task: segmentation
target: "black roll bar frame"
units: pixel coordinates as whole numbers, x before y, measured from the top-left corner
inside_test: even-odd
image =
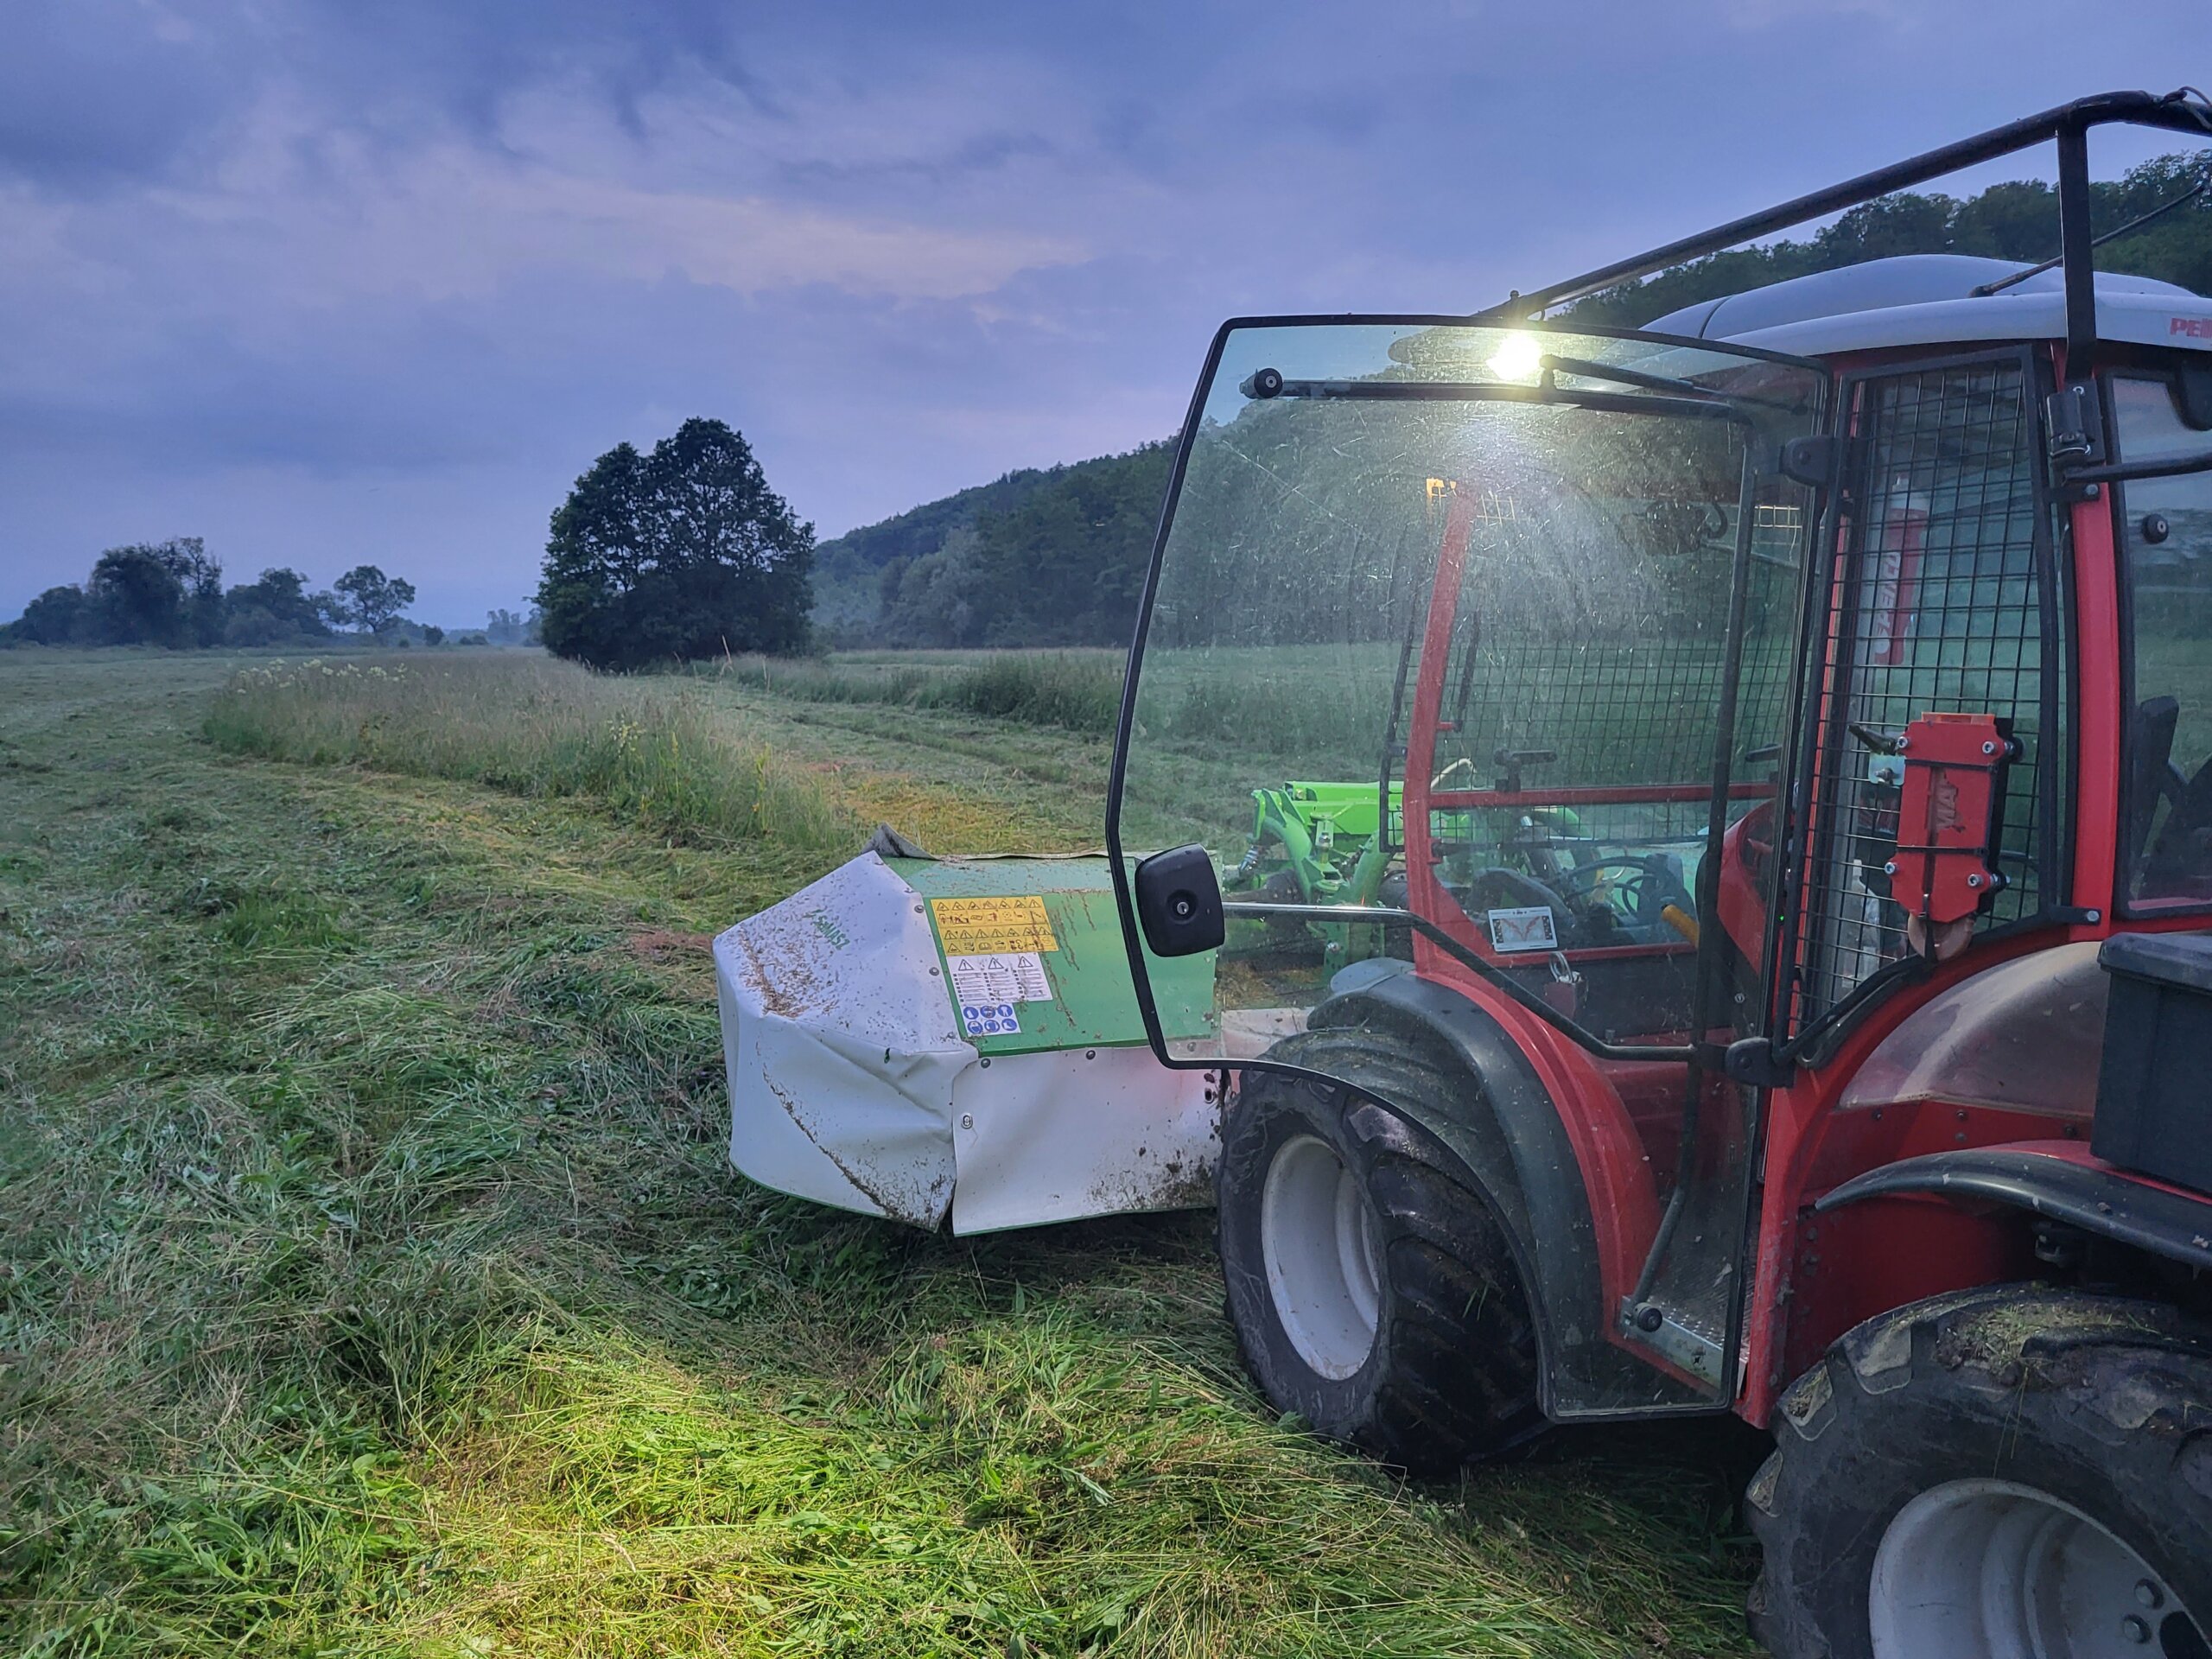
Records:
[[[2164,129],[2212,140],[2212,103],[2187,87],[2163,95],[2141,91],[2106,92],[2069,102],[1528,293],[1516,290],[1504,302],[1474,314],[1470,321],[1506,324],[1533,321],[1554,308],[1655,273],[2049,141],[2056,143],[2069,380],[2080,378],[2094,353],[2095,323],[2087,134],[2096,125],[2123,124]]]

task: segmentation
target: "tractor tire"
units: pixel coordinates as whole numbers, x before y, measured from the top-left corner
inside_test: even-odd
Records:
[[[1764,1560],[1748,1605],[1752,1634],[1781,1659],[2071,1659],[2077,1656],[2212,1656],[2202,1620],[2212,1614],[2212,1330],[2163,1304],[2015,1285],[1951,1294],[1885,1314],[1851,1331],[1783,1395],[1773,1427],[1778,1447],[1750,1484],[1745,1506]]]
[[[1284,1073],[1248,1071],[1227,1116],[1217,1176],[1220,1245],[1230,1313],[1249,1371],[1270,1404],[1300,1416],[1315,1433],[1414,1473],[1439,1473],[1524,1440],[1544,1427],[1536,1403],[1536,1341],[1523,1288],[1504,1234],[1471,1172],[1377,1100],[1414,1090],[1449,1100],[1450,1080],[1421,1060],[1368,1033],[1306,1033],[1279,1044],[1268,1058],[1315,1065],[1353,1057],[1377,1094]]]

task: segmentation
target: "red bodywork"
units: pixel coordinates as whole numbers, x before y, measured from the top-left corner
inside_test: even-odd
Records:
[[[2037,950],[2105,937],[2113,929],[2124,696],[2113,528],[2109,504],[2092,499],[2072,508],[2074,636],[2087,645],[2070,668],[2075,740],[2072,903],[2085,922],[1975,944],[1865,1013],[1823,1062],[1767,1093],[1753,1181],[1758,1243],[1743,1318],[1745,1373],[1732,1408],[1755,1425],[1767,1421],[1781,1389],[1849,1327],[1874,1314],[1943,1291],[2028,1276],[2035,1267],[2022,1211],[1974,1211],[1935,1197],[1884,1197],[1815,1215],[1821,1196],[1869,1171],[1924,1153],[2018,1145],[2104,1169],[2087,1149],[2092,1100],[2065,1109],[2012,1110],[1939,1099],[1839,1104],[1863,1062],[1911,1014],[1974,974]],[[1453,988],[1496,1018],[1525,1053],[1560,1112],[1589,1196],[1607,1308],[1630,1295],[1661,1219],[1683,1106],[1680,1065],[1603,1061],[1423,937],[1414,942],[1415,972]],[[1935,925],[1969,917],[1989,893],[1991,815],[2007,754],[2006,735],[1986,712],[1926,709],[1907,732],[1897,880],[1899,901]],[[1444,528],[1408,731],[1403,817],[1410,906],[1470,950],[1496,960],[1488,940],[1439,879],[1431,809],[1710,798],[1705,784],[1542,791],[1431,791],[1454,610],[1466,561],[1471,513],[1466,490],[1454,493]],[[1775,784],[1738,780],[1731,798],[1755,802],[1724,839],[1717,919],[1747,960],[1764,959],[1774,849]],[[1913,599],[1919,527],[1908,518],[1885,550],[1888,613],[1901,638]],[[1568,952],[1572,959],[1688,952],[1688,944]],[[1872,356],[1832,365],[1840,373],[1881,362]],[[1632,1347],[1643,1360],[1681,1376],[1643,1346]],[[1649,1033],[1650,1040],[1688,1041],[1692,1033]]]

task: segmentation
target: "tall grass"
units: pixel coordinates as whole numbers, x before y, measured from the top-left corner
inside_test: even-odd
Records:
[[[438,664],[369,664],[354,658],[272,664],[238,671],[203,723],[205,735],[232,753],[474,781],[526,797],[582,797],[658,832],[708,842],[766,838],[802,849],[849,846],[858,828],[813,777],[734,731],[698,698],[662,682],[613,680],[550,658],[519,657],[467,658]]]
[[[1099,734],[1113,731],[1119,707],[1122,671],[1122,654],[1103,649],[1045,652],[1014,651],[878,658],[792,662],[754,657],[729,659],[694,671],[724,682],[758,686],[779,696],[809,702],[887,705],[963,712],[989,718]]]

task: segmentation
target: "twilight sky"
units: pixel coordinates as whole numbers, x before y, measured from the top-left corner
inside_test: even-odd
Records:
[[[727,418],[754,444],[771,480],[825,537],[1012,468],[1122,449],[1175,427],[1213,325],[1237,311],[1464,310],[1905,154],[2094,90],[2212,81],[2202,0],[2139,0],[2089,10],[2056,0],[1634,0],[1634,3],[1067,4],[729,3],[689,0],[11,0],[0,81],[0,620],[118,542],[200,534],[235,582],[290,563],[320,586],[363,560],[416,582],[420,619],[468,626],[534,588],[548,515],[592,458],[622,438],[647,444],[692,413]],[[2092,140],[2101,175],[2174,143],[2130,136]]]

